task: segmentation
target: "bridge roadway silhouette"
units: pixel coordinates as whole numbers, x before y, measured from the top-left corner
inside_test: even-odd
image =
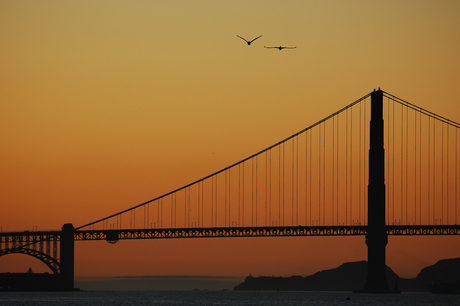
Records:
[[[231,237],[271,237],[294,236],[363,236],[367,234],[368,225],[364,225],[345,226],[291,226],[227,227],[201,228],[176,228],[154,229],[131,229],[109,230],[74,230],[74,241],[102,240],[114,243],[120,240],[139,239],[160,239],[183,238],[208,238]],[[44,252],[31,249],[19,249],[19,248],[38,243],[60,241],[62,231],[34,231],[32,232],[6,232],[2,233],[3,240],[6,245],[11,245],[11,248],[7,248],[0,251],[0,256],[13,253],[26,253],[37,258],[39,252]],[[392,235],[396,236],[401,235],[409,236],[428,235],[460,235],[460,225],[386,225],[385,230],[387,235]],[[53,272],[58,269],[52,268]],[[57,262],[51,260],[50,263]]]
[[[272,237],[295,236],[365,236],[368,247],[368,274],[363,292],[388,293],[393,291],[389,289],[385,274],[386,260],[385,250],[389,235],[460,235],[460,225],[455,224],[413,225],[388,225],[386,219],[385,160],[384,150],[383,99],[383,93],[380,89],[369,94],[371,98],[371,118],[369,128],[370,141],[369,146],[368,215],[367,224],[342,225],[292,226],[277,225],[273,226],[193,226],[162,228],[127,228],[83,229],[94,224],[125,213],[129,210],[108,217],[75,229],[72,224],[64,224],[62,231],[42,231],[4,232],[0,233],[0,256],[17,253],[21,253],[32,256],[44,262],[59,279],[59,286],[55,290],[74,290],[74,241],[105,240],[111,243],[127,239],[213,238],[220,237]],[[439,116],[442,122],[452,123],[457,130],[460,125]],[[150,201],[132,208],[136,208],[151,202]],[[455,174],[455,184],[457,184],[457,174]],[[457,160],[455,156],[455,165],[457,168]],[[408,104],[409,109],[415,107]],[[435,207],[432,214],[435,216]],[[435,115],[427,112],[429,116]]]

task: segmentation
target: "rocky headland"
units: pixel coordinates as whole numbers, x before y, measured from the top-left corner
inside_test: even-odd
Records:
[[[363,289],[367,275],[367,261],[352,262],[345,263],[338,267],[333,269],[321,271],[309,276],[304,277],[295,275],[290,277],[261,276],[255,277],[250,275],[241,283],[234,288],[234,290],[251,290],[286,291],[350,291]],[[460,258],[442,260],[431,266],[423,268],[416,278],[409,279],[400,277],[387,265],[386,272],[390,290],[397,289],[402,292],[428,292],[430,291],[435,293],[449,291],[449,293],[455,292],[460,289]]]

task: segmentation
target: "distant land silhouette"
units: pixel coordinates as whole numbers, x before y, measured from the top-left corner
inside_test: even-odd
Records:
[[[234,290],[256,290],[279,291],[350,291],[363,289],[366,280],[367,272],[367,261],[353,262],[345,263],[335,269],[325,270],[306,277],[298,276],[285,277],[265,276],[254,277],[250,275],[241,283],[234,288]],[[390,289],[398,288],[401,292],[420,292],[447,293],[460,293],[460,258],[441,260],[434,265],[423,268],[416,278],[410,279],[400,278],[390,267],[386,266],[386,274]]]
[[[363,289],[367,274],[367,261],[345,263],[334,269],[321,271],[307,277],[297,276],[285,277],[263,276],[255,277],[249,276],[241,283],[240,277],[205,276],[126,276],[102,278],[94,278],[76,280],[77,286],[84,290],[118,290],[131,291],[140,290],[144,291],[173,290],[192,290],[196,288],[203,290],[220,290],[224,289],[245,290],[288,291],[351,291]],[[460,258],[441,260],[433,265],[422,269],[416,278],[409,279],[401,278],[393,272],[391,268],[387,267],[387,278],[390,289],[394,289],[396,282],[400,292],[422,292],[447,293],[460,292]],[[23,273],[0,273],[0,291],[60,291],[55,275],[46,273],[33,273],[29,272]]]

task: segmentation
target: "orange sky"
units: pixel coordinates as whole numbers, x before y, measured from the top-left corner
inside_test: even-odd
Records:
[[[283,139],[320,120],[378,87],[405,100],[460,123],[460,104],[455,92],[460,80],[460,21],[460,3],[456,1],[291,1],[287,3],[280,1],[135,1],[0,1],[0,135],[1,143],[0,200],[1,204],[0,225],[2,231],[54,230],[69,222],[79,226],[149,200],[221,169]],[[76,276],[146,275],[276,275],[309,274],[368,257],[363,237],[329,238],[198,239],[153,241],[122,241],[115,245],[99,242],[76,242]],[[444,258],[460,256],[458,237],[390,237],[386,262],[402,277],[414,277],[421,268]],[[24,271],[36,261],[23,255],[10,255],[0,259],[0,271],[14,262],[15,269]],[[293,50],[268,50],[262,46],[298,46]],[[236,34],[249,39],[264,35],[248,47]]]

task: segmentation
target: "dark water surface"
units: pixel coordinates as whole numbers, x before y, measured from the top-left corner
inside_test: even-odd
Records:
[[[93,292],[29,292],[25,293],[13,292],[0,292],[0,305],[32,305],[36,306],[43,305],[277,305],[281,306],[298,305],[420,305],[460,305],[460,295],[436,295],[425,293],[379,294],[355,294],[347,292],[252,292],[230,291],[130,291],[123,292],[110,291],[97,291]]]

